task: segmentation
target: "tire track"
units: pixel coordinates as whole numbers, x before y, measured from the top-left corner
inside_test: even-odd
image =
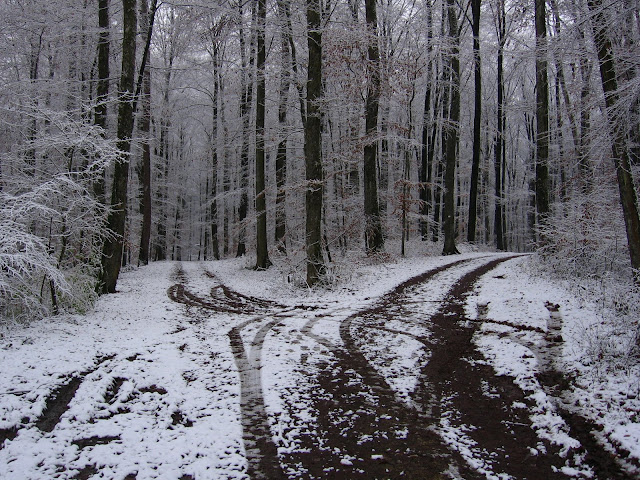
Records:
[[[285,307],[276,303],[245,296],[221,285],[212,287],[210,298],[203,298],[188,291],[182,283],[172,286],[167,293],[175,301],[210,311],[254,316],[231,328],[227,333],[239,376],[241,395],[241,419],[249,476],[253,478],[287,478],[281,465],[295,465],[295,470],[310,478],[393,478],[438,479],[456,476],[470,480],[495,475],[521,479],[568,478],[562,468],[581,466],[561,455],[560,447],[540,438],[533,428],[528,409],[514,406],[531,403],[509,377],[497,377],[473,345],[472,336],[485,319],[469,320],[465,313],[465,301],[479,279],[498,265],[514,256],[492,259],[460,276],[447,292],[438,310],[428,318],[419,310],[422,302],[412,301],[435,275],[478,259],[459,260],[424,273],[402,283],[373,306],[348,317],[340,323],[339,331],[343,346],[339,346],[312,330],[323,315],[314,316],[300,328],[300,333],[326,348],[330,353],[330,359],[316,364],[313,372],[301,370],[304,375],[312,375],[316,380],[298,388],[308,389],[316,416],[307,433],[301,432],[299,448],[293,453],[282,453],[279,458],[265,406],[261,374],[263,345],[272,328],[309,307]],[[382,373],[373,367],[363,352],[367,345],[358,331],[381,332],[410,338],[431,348],[431,358],[419,372],[418,383],[411,406],[401,401]],[[390,320],[429,327],[430,335],[421,335],[386,326]],[[471,454],[450,447],[451,433],[464,437]],[[243,339],[243,332],[255,324],[259,325],[248,347]],[[542,333],[533,327],[527,330]]]
[[[419,402],[431,406],[434,421],[443,419],[469,439],[484,461],[484,467],[498,474],[505,474],[518,479],[591,478],[590,467],[601,480],[633,478],[622,470],[611,454],[603,449],[596,439],[597,426],[580,416],[566,410],[556,398],[568,384],[568,380],[553,368],[541,361],[543,371],[537,378],[566,424],[567,434],[578,440],[583,446],[566,451],[537,435],[530,416],[532,402],[509,376],[496,376],[491,366],[487,365],[483,355],[473,346],[472,337],[482,322],[470,321],[465,314],[465,297],[469,294],[480,277],[504,259],[494,261],[462,277],[450,292],[442,307],[430,320],[434,327],[432,360],[422,369],[418,394]],[[554,310],[550,309],[552,320],[546,333],[532,327],[508,325],[515,329],[544,333],[552,351],[559,330],[554,321]],[[490,323],[507,324],[487,319]],[[524,403],[530,408],[517,408]]]
[[[115,355],[97,357],[95,364],[92,367],[69,378],[67,382],[60,385],[52,391],[46,400],[44,409],[38,418],[35,420],[34,424],[42,433],[51,433],[60,422],[61,418],[68,410],[69,406],[81,384],[84,378],[98,370],[104,363],[115,358]]]
[[[312,425],[313,431],[300,436],[300,452],[285,459],[301,468],[307,478],[411,478],[424,480],[447,478],[444,473],[452,463],[463,465],[463,461],[450,451],[434,431],[426,424],[423,429],[414,426],[422,423],[419,412],[406,406],[400,401],[384,377],[369,362],[360,349],[352,333],[355,319],[367,319],[363,328],[393,332],[397,330],[387,328],[376,320],[391,306],[398,305],[405,291],[451,268],[477,259],[456,261],[426,272],[402,283],[373,306],[348,317],[341,322],[339,329],[341,339],[344,345],[339,347],[310,331],[318,318],[306,322],[302,332],[328,349],[332,358],[317,366],[318,370],[310,374],[315,376],[318,388],[309,387],[308,396],[312,396],[317,425]],[[428,339],[407,332],[408,336],[424,343]],[[469,474],[466,479],[481,478]]]
[[[282,321],[279,319],[273,320],[262,326],[254,337],[249,355],[245,350],[241,333],[242,329],[252,323],[263,319],[261,318],[248,320],[230,330],[228,334],[232,351],[240,377],[240,389],[241,419],[243,434],[243,439],[248,465],[248,474],[250,478],[269,479],[284,478],[278,460],[277,449],[271,438],[270,427],[264,401],[262,382],[260,376],[262,346],[267,335],[272,328]]]
[[[240,402],[242,434],[247,464],[247,473],[250,478],[263,479],[275,479],[286,478],[281,469],[276,446],[272,438],[268,417],[265,406],[261,376],[261,361],[263,345],[269,332],[285,318],[294,315],[295,307],[289,307],[270,301],[244,295],[229,288],[221,283],[210,288],[210,299],[201,297],[187,290],[184,284],[188,281],[184,272],[179,272],[176,278],[182,282],[168,288],[168,295],[173,301],[212,312],[241,315],[263,314],[244,321],[230,329],[227,334],[239,377],[240,387]],[[254,335],[247,353],[241,333],[245,328],[267,320]],[[218,282],[217,276],[205,270],[205,276]]]
[[[465,300],[481,277],[499,264],[513,257],[494,260],[462,276],[450,290],[442,306],[429,320],[433,330],[431,359],[421,371],[416,392],[416,401],[423,406],[431,422],[450,437],[456,437],[459,446],[461,441],[471,453],[470,461],[478,464],[480,471],[492,472],[496,475],[505,474],[517,479],[538,479],[569,478],[560,471],[566,466],[558,447],[538,437],[532,425],[528,409],[517,408],[513,405],[529,404],[523,392],[515,385],[510,377],[497,377],[482,355],[473,347],[472,338],[480,323],[467,321],[465,310]],[[543,451],[538,450],[543,443]]]

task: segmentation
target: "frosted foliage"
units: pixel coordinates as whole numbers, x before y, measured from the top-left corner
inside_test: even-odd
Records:
[[[564,279],[571,290],[584,300],[595,301],[601,308],[601,314],[609,319],[597,329],[588,329],[584,336],[584,346],[593,361],[604,361],[610,366],[625,362],[639,351],[640,343],[640,331],[637,320],[640,316],[640,288],[633,284],[624,222],[615,185],[611,182],[603,181],[589,186],[588,192],[576,193],[562,204],[558,204],[547,225],[538,231],[544,239],[538,251],[539,258],[538,267],[543,273]],[[625,338],[620,340],[621,331]]]
[[[76,122],[60,115],[47,116],[50,126],[48,133],[0,157],[3,173],[0,195],[0,317],[3,321],[28,319],[51,312],[84,311],[93,303],[101,240],[105,236],[104,223],[106,208],[92,196],[93,185],[103,173],[106,166],[117,157],[118,152],[111,142],[103,139],[100,129],[82,122]]]
[[[562,204],[556,205],[555,214],[551,216],[547,225],[541,228],[540,232],[545,239],[544,245],[539,249],[539,253],[548,265],[556,272],[564,276],[598,278],[606,272],[614,272],[626,276],[630,275],[627,245],[624,223],[615,185],[605,184],[593,185],[586,194],[576,194]]]

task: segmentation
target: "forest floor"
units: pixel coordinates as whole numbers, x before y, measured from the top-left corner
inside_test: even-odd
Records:
[[[345,264],[333,288],[304,289],[287,282],[287,275],[275,269],[262,273],[248,269],[246,261],[158,263],[123,274],[118,293],[100,298],[96,310],[88,315],[47,319],[24,326],[5,327],[0,338],[0,479],[195,479],[292,478],[537,479],[568,478],[629,479],[640,476],[640,379],[637,359],[611,363],[593,352],[604,340],[596,335],[612,323],[587,301],[530,272],[528,256],[488,253],[470,253],[452,257],[419,257],[375,264],[363,261]],[[605,340],[619,343],[628,338],[610,328]]]

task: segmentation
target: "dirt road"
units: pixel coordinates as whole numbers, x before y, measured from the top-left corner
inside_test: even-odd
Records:
[[[474,346],[472,338],[482,321],[492,322],[486,318],[467,319],[464,303],[479,279],[508,257],[453,262],[409,280],[365,310],[341,319],[339,311],[318,307],[288,307],[244,296],[218,285],[205,300],[189,293],[188,286],[178,282],[168,293],[174,299],[202,312],[231,311],[252,316],[229,331],[228,335],[240,376],[243,434],[250,478],[404,478],[427,479],[450,478],[505,478],[528,479],[573,478],[628,478],[609,453],[604,452],[593,437],[594,426],[568,411],[561,412],[571,435],[582,445],[568,451],[537,435],[529,416],[530,402],[509,376],[497,376]],[[282,399],[289,423],[268,416],[261,373],[265,344],[284,345],[290,342],[303,344],[298,365],[287,364],[302,381]],[[563,376],[548,364],[540,374],[540,383],[549,393],[561,394]],[[286,447],[274,443],[273,430],[289,432],[295,439]],[[421,359],[408,362],[415,367],[408,373],[402,363],[407,352]],[[397,388],[407,377],[414,380],[414,389]],[[549,350],[554,348],[558,339],[540,330],[547,337]],[[459,432],[454,443],[445,432]],[[325,332],[337,330],[340,338]],[[300,415],[301,403],[306,415]],[[302,311],[306,321],[299,321]]]
[[[352,305],[341,297],[320,296],[296,305],[291,296],[287,305],[242,294],[228,288],[201,263],[159,265],[131,280],[121,298],[130,299],[117,309],[118,294],[104,302],[100,316],[80,328],[74,320],[58,322],[43,335],[40,329],[2,342],[8,385],[1,393],[4,407],[0,436],[0,477],[18,480],[107,478],[116,480],[177,479],[183,480],[252,479],[555,479],[566,478],[631,479],[618,462],[625,454],[601,447],[598,429],[564,401],[571,381],[555,368],[562,349],[562,318],[557,304],[539,305],[548,324],[492,320],[490,309],[476,301],[475,290],[497,266],[513,258],[503,255],[477,256],[447,259],[448,263],[410,279],[378,299],[359,295]],[[519,348],[520,360],[529,361],[529,388],[516,378],[496,372],[480,341],[488,330],[493,337],[510,341],[493,344]],[[563,435],[562,442],[541,427],[541,415]],[[540,398],[548,405],[540,411]]]

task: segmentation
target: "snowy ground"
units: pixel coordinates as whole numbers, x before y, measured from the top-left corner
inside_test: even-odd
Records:
[[[87,478],[128,479],[174,478],[195,479],[247,478],[250,468],[242,432],[249,420],[241,409],[241,386],[260,387],[271,435],[281,456],[297,450],[302,427],[314,417],[298,366],[305,363],[311,370],[341,344],[340,321],[369,306],[400,283],[427,270],[463,259],[478,259],[443,272],[421,300],[425,317],[435,310],[450,286],[465,272],[481,262],[487,254],[471,253],[453,257],[418,257],[377,265],[355,262],[346,278],[330,289],[306,289],[287,283],[286,275],[249,270],[245,259],[202,263],[156,263],[122,275],[116,294],[102,297],[91,315],[39,320],[27,327],[5,327],[0,338],[0,479]],[[571,452],[578,441],[570,436],[558,408],[582,415],[603,428],[599,435],[604,446],[624,458],[626,471],[640,475],[640,372],[633,362],[612,372],[593,360],[593,331],[607,326],[595,309],[554,284],[529,274],[525,256],[503,263],[483,277],[467,300],[467,318],[483,322],[473,340],[499,375],[511,376],[534,406],[529,413],[539,436]],[[390,324],[367,353],[370,363],[385,377],[401,401],[411,405],[417,370],[429,360],[429,353],[415,338],[430,335],[419,326]],[[177,283],[185,283],[198,298],[206,298],[217,281],[244,295],[278,302],[275,313],[260,305],[250,316],[186,306],[172,301],[166,292]],[[466,439],[465,432],[448,424],[444,417],[438,433],[471,464],[478,463],[487,478],[497,478]],[[571,380],[571,387],[557,396],[537,380],[536,373],[562,370]],[[234,332],[239,333],[249,370],[259,372],[258,384],[239,367],[239,349],[229,346]],[[593,473],[577,458],[568,463],[564,474],[587,477]],[[385,351],[402,351],[401,359],[383,361]],[[291,463],[285,467],[290,476],[300,474]],[[400,339],[393,331],[404,328],[410,334]],[[562,338],[549,348],[549,335]],[[54,403],[63,405],[56,413]]]

